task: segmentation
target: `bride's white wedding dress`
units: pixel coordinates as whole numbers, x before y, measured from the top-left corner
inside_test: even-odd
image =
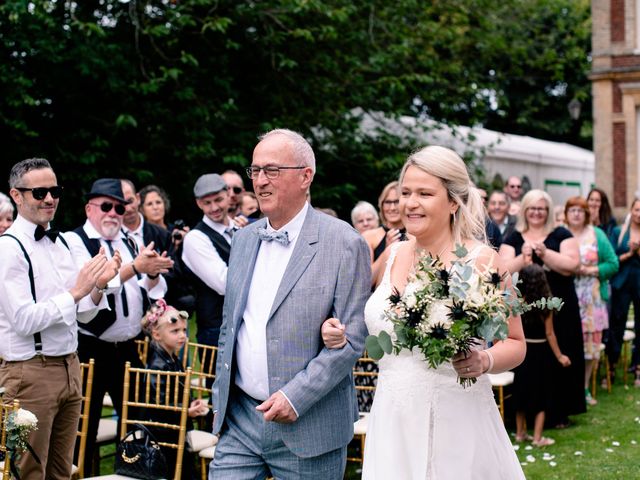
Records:
[[[422,354],[417,349],[412,352],[406,350],[397,355],[385,355],[379,362],[379,374],[375,396],[368,422],[362,480],[410,480],[521,479],[525,478],[496,406],[489,380],[485,375],[479,377],[477,383],[465,389],[458,383],[457,374],[449,362],[436,369],[429,368]],[[384,318],[383,313],[389,306],[388,298],[391,293],[390,271],[400,243],[396,243],[392,248],[382,282],[370,298],[365,308],[365,319],[369,332],[376,335],[382,330],[392,333],[392,324]],[[468,255],[477,254],[478,247]]]

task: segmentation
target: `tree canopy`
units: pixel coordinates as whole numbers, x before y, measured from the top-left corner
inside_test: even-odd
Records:
[[[400,0],[393,2],[374,0],[128,0],[39,1],[7,0],[0,5],[0,131],[5,179],[13,162],[40,155],[51,160],[66,191],[61,213],[66,224],[78,223],[82,215],[80,196],[95,178],[106,176],[130,178],[139,186],[153,182],[167,189],[177,210],[194,213],[191,185],[200,174],[247,167],[258,134],[277,126],[301,131],[313,144],[318,160],[318,171],[312,193],[314,205],[332,207],[345,216],[357,199],[374,200],[385,183],[393,178],[412,147],[384,131],[374,137],[361,133],[358,112],[380,111],[390,115],[425,115],[448,124],[484,124],[489,128],[589,145],[589,9],[588,0]],[[572,124],[565,107],[574,96],[584,104],[581,120]]]

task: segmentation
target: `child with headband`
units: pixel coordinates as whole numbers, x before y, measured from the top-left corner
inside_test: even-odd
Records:
[[[151,339],[147,363],[147,369],[177,372],[184,371],[182,362],[177,355],[187,342],[187,326],[188,314],[184,311],[179,311],[160,298],[151,306],[142,320],[142,329]],[[208,414],[209,408],[205,400],[196,399],[191,402],[188,410],[189,418]],[[153,412],[153,420],[178,425],[180,416],[178,412]],[[162,441],[176,443],[178,432],[155,428],[153,432],[158,441]],[[193,459],[185,448],[183,463],[183,473],[182,478],[191,478]],[[161,447],[167,460],[167,464],[171,469],[175,464],[176,449]],[[152,397],[155,397],[155,388],[160,388],[161,398],[165,393],[165,385],[156,386],[153,378],[151,379]],[[192,426],[187,424],[187,430],[191,430]]]

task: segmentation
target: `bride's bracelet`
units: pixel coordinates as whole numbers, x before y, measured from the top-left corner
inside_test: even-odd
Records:
[[[482,373],[491,373],[492,370],[494,365],[494,358],[491,352],[487,349],[488,350],[483,350],[485,354],[486,353],[489,360],[489,364],[487,370],[484,372]]]

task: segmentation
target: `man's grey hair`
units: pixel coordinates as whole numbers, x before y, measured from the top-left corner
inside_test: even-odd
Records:
[[[314,175],[316,170],[315,161],[315,156],[312,148],[308,141],[300,134],[294,131],[287,129],[274,129],[260,136],[259,139],[261,141],[275,135],[281,135],[287,138],[293,150],[294,159],[300,164],[311,168]]]
[[[12,167],[9,178],[9,188],[15,188],[20,186],[23,176],[31,170],[44,169],[53,169],[47,159],[40,158],[31,158],[18,162]]]

